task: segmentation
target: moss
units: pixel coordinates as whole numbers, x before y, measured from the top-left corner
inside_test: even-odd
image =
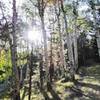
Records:
[[[56,85],[66,87],[64,88],[69,87],[71,87],[75,84],[73,82],[69,82],[61,83],[61,79],[60,81],[56,82]]]
[[[49,98],[53,98],[50,92],[47,92],[47,93],[49,97]]]
[[[65,90],[67,89],[65,88],[70,88],[75,85],[74,84],[73,82],[68,82],[62,83],[60,79],[59,81],[57,81],[55,85],[56,85],[56,90],[59,95],[62,95],[59,97],[63,97],[61,98],[63,99],[69,96],[70,94],[70,92]],[[66,92],[65,93],[65,91],[66,91]]]
[[[78,80],[82,78],[77,74],[75,74],[75,79]]]
[[[67,88],[69,88],[75,85],[74,84],[73,82],[65,82],[67,83],[63,83],[62,85]]]
[[[66,88],[62,86],[58,86],[57,85],[56,90],[58,94],[62,94],[65,89]]]

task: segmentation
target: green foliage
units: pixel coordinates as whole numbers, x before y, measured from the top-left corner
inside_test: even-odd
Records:
[[[71,11],[73,9],[71,4],[67,4],[66,3],[65,8],[66,13],[70,13],[68,12]]]
[[[17,63],[18,66],[25,65],[27,62],[28,52],[26,51],[24,52],[18,53],[17,56],[18,56]]]
[[[86,18],[78,17],[77,21],[77,25],[80,30],[88,31],[91,30],[92,25],[93,23],[87,21]]]
[[[0,80],[4,80],[4,79],[9,77],[9,75],[11,75],[12,66],[11,68],[12,64],[11,63],[11,55],[10,50],[6,51],[5,50],[1,50],[0,57],[0,69],[1,75],[0,76]]]

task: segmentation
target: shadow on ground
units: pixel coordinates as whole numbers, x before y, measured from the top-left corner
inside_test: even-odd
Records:
[[[67,96],[65,100],[70,100],[68,99],[72,100],[76,100],[74,99],[77,98],[77,100],[100,100],[100,65],[97,65],[95,66],[84,68],[85,70],[84,69],[85,75],[84,74],[83,78],[81,81],[77,81],[73,87],[71,88],[70,89],[70,95],[68,97]]]
[[[49,88],[48,92],[50,93],[51,97],[51,99],[48,94],[45,90],[42,90],[41,92],[43,95],[45,99],[46,100],[61,100],[61,99],[57,93],[53,88],[54,87],[49,84]]]

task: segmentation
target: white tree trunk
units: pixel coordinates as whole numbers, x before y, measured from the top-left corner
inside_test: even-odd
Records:
[[[74,21],[75,19],[74,26],[73,39],[74,52],[74,60],[76,69],[75,67],[76,70],[78,67],[78,51],[77,47],[78,49],[77,44],[77,35],[76,22],[77,19],[75,17]]]

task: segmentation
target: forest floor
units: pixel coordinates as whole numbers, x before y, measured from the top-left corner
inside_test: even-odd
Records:
[[[83,67],[80,69],[81,75],[75,75],[75,76],[77,80],[77,82],[76,83],[70,82],[65,82],[61,81],[64,79],[55,82],[52,84],[52,88],[48,91],[42,91],[42,93],[39,92],[41,91],[37,91],[33,89],[32,96],[32,100],[100,100],[100,65],[94,65],[96,66],[85,67],[85,68]],[[27,96],[22,100],[28,100],[27,98],[29,97]]]
[[[61,81],[64,79],[56,81],[52,84],[52,88],[48,91],[44,91],[40,92],[37,88],[33,86],[32,93],[32,99],[30,100],[100,100],[100,65],[94,65],[96,66],[84,67],[83,67],[80,69],[81,75],[75,75],[75,77],[77,81],[76,83],[70,82],[71,81],[65,82]],[[21,92],[21,95],[22,99],[20,100],[28,100],[28,95],[27,88],[23,88]],[[8,98],[4,98],[6,99],[0,99],[1,100],[11,100]]]

